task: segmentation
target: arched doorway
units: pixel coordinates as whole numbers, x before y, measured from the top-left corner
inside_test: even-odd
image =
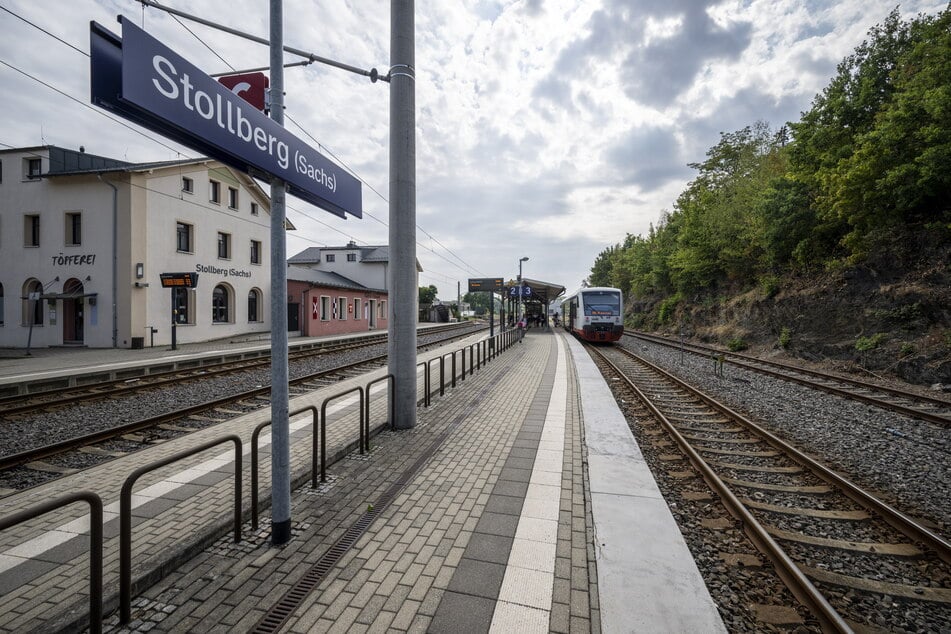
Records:
[[[78,279],[72,278],[64,282],[63,293],[63,344],[82,344],[84,340],[84,303],[83,298],[84,290],[83,285]]]

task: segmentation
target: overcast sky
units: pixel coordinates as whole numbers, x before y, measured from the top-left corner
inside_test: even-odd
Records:
[[[457,283],[472,277],[515,277],[522,256],[525,276],[575,289],[586,278],[599,251],[631,234],[644,234],[695,174],[685,165],[699,161],[720,136],[763,119],[775,128],[800,116],[833,75],[836,66],[897,3],[880,0],[765,0],[720,2],[700,0],[454,0],[416,3],[417,205],[417,256],[423,267],[420,285],[436,285],[441,299],[455,298]],[[89,100],[89,21],[95,20],[120,34],[115,17],[122,13],[207,73],[268,66],[268,48],[189,22],[179,23],[163,12],[129,0],[0,0],[0,82],[3,97],[0,148],[50,144],[139,163],[197,156],[194,151],[163,141],[167,147],[106,118]],[[288,196],[288,216],[298,230],[287,235],[289,256],[313,245],[385,244],[388,238],[388,84],[317,64],[285,70],[287,128],[299,137],[312,136],[363,180],[364,220],[344,220]],[[285,44],[363,68],[388,69],[390,3],[382,0],[285,0]],[[268,35],[268,0],[165,0],[165,4],[263,37]],[[912,0],[901,3],[902,14],[935,13],[948,5],[944,1]],[[10,14],[23,17],[75,47],[79,52]]]

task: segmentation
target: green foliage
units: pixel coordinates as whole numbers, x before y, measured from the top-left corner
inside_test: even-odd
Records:
[[[871,254],[887,253],[901,237],[923,233],[925,226],[951,240],[951,74],[951,5],[936,14],[903,21],[897,9],[869,31],[866,40],[838,65],[836,74],[800,119],[774,132],[762,121],[722,135],[700,163],[690,164],[698,173],[645,237],[629,235],[597,256],[589,278],[591,284],[620,287],[628,296],[659,300],[657,320],[664,324],[683,297],[715,296],[720,288],[747,287],[760,283],[767,298],[777,293],[779,275],[804,268],[834,271],[861,262]]]
[[[741,338],[737,338],[730,339],[727,343],[728,349],[732,352],[737,352],[748,349],[748,344]]]
[[[760,287],[767,299],[771,299],[777,295],[780,289],[780,279],[774,275],[767,275],[760,278]]]
[[[858,337],[855,344],[856,351],[865,352],[878,348],[880,344],[884,342],[887,338],[886,333],[877,333],[869,337]]]
[[[778,341],[779,345],[783,350],[787,349],[791,341],[791,330],[787,327],[782,327],[779,337]]]
[[[915,346],[909,343],[903,343],[900,349],[900,357],[906,357],[916,352]]]
[[[418,299],[420,305],[428,304],[432,304],[437,297],[438,289],[433,285],[426,287],[419,287],[419,295]]]
[[[681,296],[678,294],[674,294],[664,299],[661,303],[658,313],[658,319],[661,324],[667,323],[673,314],[681,300]]]

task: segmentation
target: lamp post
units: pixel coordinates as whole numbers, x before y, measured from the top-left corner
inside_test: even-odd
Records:
[[[524,318],[522,306],[524,287],[524,282],[522,276],[522,263],[530,259],[526,256],[519,259],[519,275],[518,279],[519,283],[518,314],[519,319]]]

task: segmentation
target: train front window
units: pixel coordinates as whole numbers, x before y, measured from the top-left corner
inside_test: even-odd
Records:
[[[619,293],[610,291],[590,291],[583,294],[584,314],[587,316],[615,316],[620,314],[620,297]]]

